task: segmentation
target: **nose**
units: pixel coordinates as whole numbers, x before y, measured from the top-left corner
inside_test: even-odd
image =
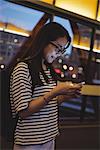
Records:
[[[56,55],[51,55],[51,57],[53,60],[60,56],[60,54],[58,53],[54,54]]]
[[[53,61],[58,57],[62,55],[60,53],[56,53],[56,55],[51,55],[51,58]]]
[[[55,55],[51,55],[51,57],[53,60],[57,58],[57,56]]]

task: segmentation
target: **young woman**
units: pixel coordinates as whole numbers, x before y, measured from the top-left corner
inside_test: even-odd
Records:
[[[40,30],[36,36],[36,37],[32,42],[32,37],[31,37],[29,46],[28,53],[23,56],[20,60],[15,66],[11,75],[10,86],[10,90],[11,106],[13,117],[17,117],[15,116],[18,115],[18,119],[15,131],[14,138],[14,150],[54,150],[54,142],[56,137],[59,133],[58,124],[58,104],[78,94],[81,88],[81,84],[63,83],[59,83],[58,86],[50,66],[55,59],[63,53],[70,43],[70,37],[67,30],[61,25],[55,22],[51,22],[43,26]]]

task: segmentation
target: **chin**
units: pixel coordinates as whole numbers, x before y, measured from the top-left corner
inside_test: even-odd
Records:
[[[54,61],[50,61],[46,60],[46,61],[48,64],[52,64],[53,62]]]

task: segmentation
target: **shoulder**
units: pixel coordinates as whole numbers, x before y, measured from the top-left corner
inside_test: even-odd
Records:
[[[28,64],[24,62],[19,62],[14,68],[14,70],[20,69],[18,70],[24,69],[28,69]]]
[[[23,73],[27,73],[28,71],[28,64],[24,62],[21,62],[17,63],[17,64],[14,68],[12,74],[15,74],[20,72]]]

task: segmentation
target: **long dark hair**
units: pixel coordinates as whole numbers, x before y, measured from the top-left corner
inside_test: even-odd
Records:
[[[42,64],[43,52],[44,48],[51,42],[49,41],[54,41],[60,37],[64,37],[64,36],[66,37],[68,41],[70,41],[70,37],[68,32],[63,26],[58,23],[54,22],[50,22],[50,23],[45,24],[39,31],[34,39],[33,39],[31,35],[21,48],[23,51],[23,49],[27,52],[23,53],[23,54],[19,59],[19,61],[24,61],[28,63],[29,65],[29,67],[31,71],[31,75],[32,77],[35,76],[35,80],[36,82],[40,82],[39,76],[39,72],[41,71],[43,75],[47,82],[47,77],[46,77],[42,68]],[[28,44],[27,49],[26,48],[26,43]]]

